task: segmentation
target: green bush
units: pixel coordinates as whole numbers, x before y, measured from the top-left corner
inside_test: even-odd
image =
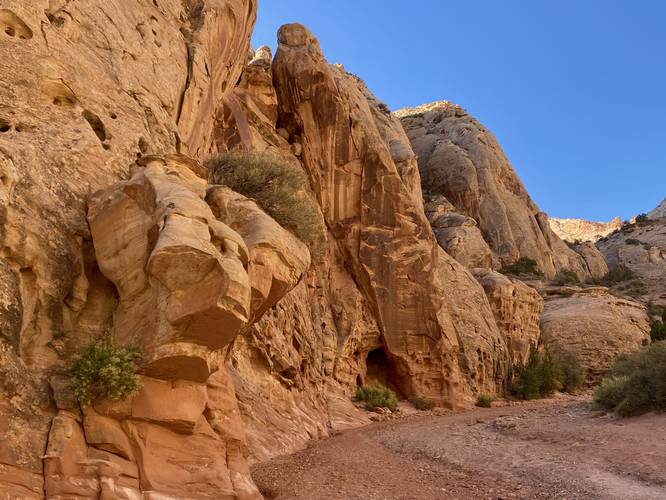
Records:
[[[662,321],[657,320],[652,322],[651,327],[650,335],[652,342],[656,342],[666,340],[666,318],[663,317],[666,316],[666,310],[662,316]]]
[[[495,399],[491,396],[486,394],[480,394],[477,398],[475,405],[478,407],[489,408],[490,408],[492,403]]]
[[[78,401],[85,406],[89,406],[99,398],[104,397],[114,401],[123,400],[140,388],[140,383],[135,373],[142,356],[141,350],[133,347],[118,348],[107,338],[91,342],[80,356],[76,357],[71,364],[70,373],[72,378],[71,387]]]
[[[587,283],[598,285],[609,286],[628,281],[635,280],[638,276],[630,269],[623,265],[618,265],[609,271],[604,277],[595,279],[589,279]]]
[[[562,269],[555,276],[553,281],[555,285],[561,286],[569,284],[574,284],[579,282],[579,278],[575,272],[569,269]]]
[[[392,390],[380,384],[372,386],[362,386],[357,388],[356,395],[357,399],[365,402],[366,409],[371,410],[378,408],[387,408],[394,412],[397,406],[397,396]]]
[[[428,398],[420,396],[416,396],[410,400],[414,407],[418,410],[432,410],[435,406],[435,402]]]
[[[583,371],[577,356],[573,353],[569,351],[558,351],[554,353],[554,358],[559,368],[561,388],[564,392],[574,392],[582,387],[584,380]]]
[[[562,388],[562,374],[559,365],[548,350],[541,352],[532,344],[529,354],[527,362],[516,367],[516,377],[510,389],[513,395],[521,399],[528,400],[551,396],[556,391]]]
[[[594,396],[595,402],[604,408],[611,409],[623,416],[634,415],[654,410],[666,410],[666,341],[659,341],[618,359],[596,390]]]
[[[517,260],[511,264],[504,266],[500,269],[500,273],[505,274],[512,274],[516,275],[523,274],[540,275],[542,274],[539,269],[536,261],[527,257],[522,257]]]
[[[276,156],[266,153],[248,151],[225,153],[209,159],[204,163],[209,172],[210,183],[222,184],[239,193],[255,200],[260,207],[281,225],[292,232],[301,240],[311,246],[320,240],[323,234],[323,229],[316,204],[305,192],[307,177],[301,169],[288,163]]]
[[[635,219],[636,223],[640,224],[643,223],[648,222],[649,219],[647,214],[643,213],[637,215]]]
[[[627,238],[624,242],[628,245],[640,245],[641,243],[638,239],[632,238]]]

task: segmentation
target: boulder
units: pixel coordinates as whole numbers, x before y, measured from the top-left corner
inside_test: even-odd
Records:
[[[556,295],[554,290],[546,299],[540,324],[542,344],[554,351],[561,350],[571,352],[577,356],[584,371],[584,377],[587,384],[597,383],[619,355],[631,352],[650,342],[650,327],[645,307],[639,303],[610,295],[606,289],[602,288],[581,289],[574,287],[563,291],[563,295]]]

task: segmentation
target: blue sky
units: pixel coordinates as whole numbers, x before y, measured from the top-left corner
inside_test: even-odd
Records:
[[[299,22],[308,26],[319,39],[328,62],[339,62],[366,81],[370,89],[393,110],[445,98],[461,105],[493,131],[536,203],[551,216],[607,220],[617,215],[626,218],[654,207],[666,196],[666,0],[469,0],[400,0],[259,0],[259,17],[253,39],[254,47],[265,44],[275,48],[277,27],[288,22]]]

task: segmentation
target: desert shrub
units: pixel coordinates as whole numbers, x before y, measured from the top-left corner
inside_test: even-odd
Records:
[[[555,276],[553,281],[555,285],[562,286],[568,284],[574,284],[579,282],[579,279],[577,275],[573,270],[567,269],[562,269]]]
[[[205,162],[211,183],[223,184],[239,193],[255,200],[258,205],[282,226],[292,232],[301,240],[311,246],[321,239],[323,231],[317,207],[313,201],[304,191],[307,179],[302,170],[271,154],[248,151],[225,153],[209,159]]]
[[[666,340],[666,309],[662,315],[662,321],[658,320],[651,323],[651,328],[650,335],[652,342],[662,341]]]
[[[628,238],[624,240],[627,245],[640,245],[641,243],[638,239],[632,238]]]
[[[380,384],[372,386],[362,386],[356,389],[356,399],[365,402],[366,409],[371,410],[378,408],[387,408],[394,412],[397,406],[397,396],[392,390]]]
[[[489,408],[490,408],[492,403],[495,399],[491,396],[486,394],[480,394],[477,398],[475,405],[478,407]]]
[[[636,279],[637,275],[629,268],[623,265],[618,265],[610,270],[606,275],[601,278],[592,278],[588,280],[588,283],[597,285],[612,286],[616,284]]]
[[[140,382],[135,374],[142,356],[141,350],[133,347],[116,347],[109,338],[92,341],[82,353],[73,360],[70,368],[71,382],[71,387],[77,399],[81,404],[86,406],[90,405],[99,398],[104,397],[114,401],[123,400],[140,388]]]
[[[637,215],[635,219],[636,223],[640,224],[643,223],[648,222],[649,219],[647,214],[643,213]]]
[[[520,399],[530,400],[549,396],[562,387],[561,380],[562,376],[559,365],[552,355],[547,349],[541,352],[533,345],[530,349],[527,362],[516,367],[516,376],[510,388],[512,394]]]
[[[583,371],[578,358],[575,354],[569,351],[558,351],[554,353],[554,358],[559,368],[560,376],[561,390],[571,393],[581,388],[584,380]]]
[[[613,410],[619,414],[625,416],[638,414],[653,410],[666,410],[666,342],[658,341],[631,354],[620,357],[596,390],[594,396],[595,402],[601,406]]]
[[[421,396],[416,396],[410,400],[414,407],[418,410],[432,410],[435,406],[435,402],[428,398]]]
[[[511,264],[503,266],[499,271],[503,274],[512,274],[516,275],[523,274],[540,275],[542,274],[539,269],[536,261],[527,257],[522,257],[517,260]]]

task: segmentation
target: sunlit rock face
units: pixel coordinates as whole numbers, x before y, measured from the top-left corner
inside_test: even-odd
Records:
[[[387,357],[392,364],[396,385],[407,395],[421,394],[442,401],[460,400],[469,389],[458,363],[458,352],[468,330],[474,328],[483,333],[473,337],[486,339],[480,349],[488,351],[489,364],[474,361],[470,368],[476,375],[475,386],[493,388],[505,366],[496,360],[507,355],[495,323],[482,318],[484,309],[491,315],[487,301],[481,289],[472,277],[458,280],[478,302],[480,309],[470,310],[464,321],[454,322],[451,300],[445,299],[447,286],[465,270],[454,266],[450,257],[439,250],[423,211],[421,201],[415,201],[414,193],[418,191],[416,169],[404,135],[390,118],[382,119],[366,96],[365,87],[353,76],[326,62],[317,41],[307,29],[299,25],[285,25],[278,33],[279,47],[273,63],[273,76],[278,98],[279,120],[289,135],[302,145],[302,160],[332,235],[341,245],[358,284],[374,310],[383,336]],[[397,167],[394,158],[400,158],[401,170]]]
[[[424,192],[430,196],[442,195],[455,207],[456,211],[474,219],[487,243],[503,264],[508,264],[523,256],[535,260],[547,277],[552,277],[559,269],[571,269],[582,275],[586,274],[581,258],[553,233],[548,222],[548,217],[535,205],[491,132],[459,106],[445,100],[413,108],[408,108],[396,112],[402,123],[418,158]]]

